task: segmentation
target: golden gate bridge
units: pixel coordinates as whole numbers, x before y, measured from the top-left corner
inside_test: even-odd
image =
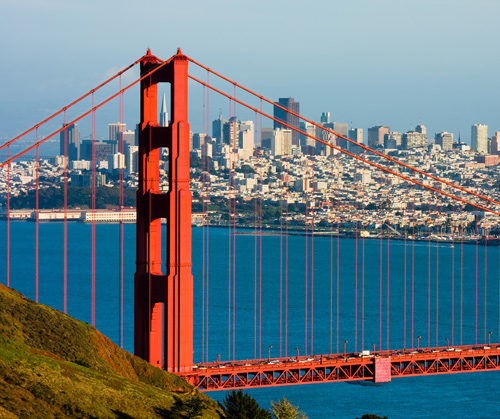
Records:
[[[134,281],[134,353],[152,364],[185,378],[200,389],[213,390],[340,381],[369,380],[379,384],[398,377],[494,370],[500,369],[500,345],[491,342],[492,328],[500,330],[500,323],[492,325],[488,312],[500,313],[500,296],[488,295],[488,264],[486,250],[483,263],[479,261],[478,248],[488,245],[488,237],[475,239],[476,255],[470,275],[463,257],[463,224],[458,223],[453,231],[452,261],[440,261],[438,240],[432,242],[436,247],[435,271],[431,273],[431,221],[428,226],[428,261],[415,261],[415,188],[429,191],[428,216],[450,201],[460,214],[467,204],[482,212],[499,215],[495,200],[369,148],[285,108],[197,62],[179,51],[167,61],[160,60],[148,50],[147,54],[61,110],[0,147],[7,157],[0,165],[7,178],[6,285],[10,286],[11,237],[10,233],[11,165],[27,154],[35,151],[35,298],[38,302],[39,276],[40,181],[39,170],[39,149],[44,142],[57,135],[64,137],[63,274],[64,313],[67,311],[68,267],[68,126],[89,117],[92,127],[92,212],[96,212],[96,113],[106,105],[118,99],[120,121],[123,121],[124,93],[136,85],[140,89],[139,159],[137,203],[136,270]],[[304,233],[306,250],[303,255],[289,254],[288,190],[289,150],[276,160],[280,170],[280,226],[276,233],[280,238],[279,278],[263,278],[262,240],[265,230],[262,220],[265,176],[257,170],[257,183],[254,190],[254,260],[249,262],[254,266],[253,303],[254,322],[243,330],[244,339],[254,341],[253,359],[238,359],[236,348],[237,286],[236,239],[237,227],[235,152],[230,153],[227,188],[228,233],[227,278],[227,360],[209,354],[210,316],[210,223],[203,224],[201,302],[193,301],[190,169],[190,132],[188,112],[188,87],[191,82],[203,87],[203,127],[208,132],[210,92],[227,100],[230,114],[236,117],[236,105],[254,113],[256,124],[262,130],[263,119],[276,122],[330,149],[329,191],[325,205],[331,210],[329,228],[320,234],[331,239],[330,261],[315,260],[314,243],[319,234],[313,221],[320,201],[313,188],[306,192]],[[404,246],[404,276],[391,277],[390,232],[380,224],[380,249],[377,320],[366,314],[365,277],[365,261],[365,238],[362,234],[367,186],[354,180],[351,188],[355,197],[353,236],[356,242],[354,275],[350,280],[352,287],[348,293],[340,287],[341,268],[340,233],[341,215],[345,208],[340,197],[341,156],[355,163],[357,170],[371,170],[380,178],[378,207],[382,217],[391,199],[389,185],[395,179],[405,185],[406,214],[408,219],[401,240]],[[290,354],[289,319],[293,302],[289,300],[290,259],[304,258],[303,311],[303,351]],[[262,330],[266,321],[262,312],[262,292],[270,280],[279,280],[279,301],[273,309],[279,310],[279,357],[271,357],[272,346],[263,345]],[[463,294],[465,281],[475,281],[474,344],[464,344]],[[119,224],[118,265],[119,289],[119,344],[123,347],[124,228],[122,219]],[[424,348],[415,329],[415,293],[427,294],[427,340]],[[318,278],[314,264],[328,266],[330,308],[315,307]],[[354,324],[347,341],[339,336],[340,301],[349,297],[354,311]],[[91,223],[91,324],[96,325],[96,224]],[[169,83],[171,120],[168,126],[158,124],[158,85],[162,83]],[[269,104],[316,127],[316,135],[298,129],[286,121],[277,119],[263,108]],[[201,360],[193,361],[193,312],[195,303],[201,305]],[[317,354],[314,349],[315,333],[320,322],[329,323],[330,353]],[[206,152],[203,158],[203,213],[206,220],[210,219],[209,203],[210,179]],[[303,176],[312,183],[326,174],[316,174],[314,148],[306,151]],[[391,309],[391,284],[403,281],[403,313]],[[117,78],[121,82],[118,91],[99,103],[93,103],[96,92]],[[168,191],[160,186],[160,149],[168,149]],[[63,127],[39,140],[39,129],[56,117],[64,117]],[[68,121],[66,112],[88,97],[92,102],[91,109]],[[415,289],[415,272],[427,262],[428,278],[426,289]],[[122,74],[139,64],[140,78],[122,88]],[[10,152],[12,146],[34,133],[34,143],[15,155]],[[365,340],[365,331],[369,328],[379,330],[378,346]],[[452,292],[444,296],[439,282],[440,276],[452,281]],[[390,331],[402,334],[403,347],[391,347]],[[119,168],[120,208],[123,208],[124,172]],[[440,302],[452,300],[452,313],[439,311]],[[206,73],[206,82],[189,72],[190,65]],[[390,319],[403,316],[403,327],[395,331]],[[441,324],[443,317],[452,322],[444,340]],[[258,168],[263,155],[262,143],[254,152]],[[348,150],[331,140],[340,138],[350,144]],[[228,146],[236,150],[238,139],[233,135]],[[481,264],[485,281],[480,283],[478,268]],[[226,90],[213,82],[211,77],[225,83]],[[346,350],[350,340],[355,352]],[[161,219],[167,220],[164,233]],[[326,311],[328,319],[317,314]]]

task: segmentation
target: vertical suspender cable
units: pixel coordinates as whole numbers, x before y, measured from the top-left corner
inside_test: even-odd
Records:
[[[305,303],[305,339],[304,337],[305,345],[305,355],[309,354],[308,353],[308,297],[308,268],[309,270],[308,261],[308,202],[309,196],[308,198],[309,180],[308,175],[309,147],[306,139],[306,152],[305,161],[306,165],[305,170],[305,176],[304,185],[306,193],[305,206],[305,289],[304,293]]]
[[[333,196],[332,196],[329,203],[330,209],[330,247],[330,354],[334,353],[333,352],[333,231],[334,221],[333,200]],[[334,173],[334,166],[333,161],[334,155],[331,149],[330,159],[331,165],[331,186],[332,190],[331,195],[333,195]]]
[[[123,184],[124,176],[124,172],[123,165],[119,161],[119,209],[120,213],[119,230],[119,244],[118,242],[119,250],[119,276],[118,280],[119,284],[119,342],[120,348],[123,348],[123,314],[124,310],[123,305],[124,277],[123,273],[124,263],[124,227],[123,218],[124,196]],[[121,125],[124,119],[124,97],[122,92],[119,98],[119,119]],[[119,149],[122,156],[119,158],[124,158],[124,151],[123,133],[120,126],[119,133]],[[119,83],[120,91],[122,81],[120,74]]]
[[[313,345],[314,337],[314,239],[315,219],[316,205],[315,200],[314,175],[315,153],[315,147],[312,147],[311,177],[312,191],[312,214],[311,221],[312,219],[311,230],[311,334],[310,332],[311,340],[311,346],[310,350],[312,356],[314,353],[314,349]]]
[[[391,349],[390,348],[390,286],[390,225],[390,180],[390,176],[391,175],[387,174],[387,235],[387,279],[386,302],[386,330],[387,346],[387,350]],[[388,161],[386,166],[390,166],[390,161]]]
[[[68,146],[67,128],[64,129],[64,186],[64,224],[63,239],[64,243],[63,248],[63,277],[64,299],[64,313],[68,314],[67,313],[67,253],[68,221],[67,215],[68,203]],[[64,125],[66,128],[66,111],[64,111]]]
[[[414,316],[415,300],[414,296],[415,274],[415,184],[413,184],[413,192],[412,215],[412,271],[411,278],[412,276],[411,283],[411,338],[412,340],[411,347],[414,348],[414,339],[415,335],[414,328]]]
[[[289,255],[288,228],[288,204],[289,182],[289,177],[288,170],[289,168],[288,163],[286,169],[286,179],[287,183],[286,192],[286,209],[285,232],[285,357],[288,357],[288,351],[287,353],[288,345],[288,259]],[[292,150],[288,150],[286,156],[287,154],[287,163],[289,162],[289,156]],[[289,144],[287,141],[287,148]]]
[[[206,240],[205,236],[206,232],[206,223],[203,221],[202,228],[202,294],[201,298],[202,312],[202,345],[201,349],[202,355],[202,363],[205,363],[205,328],[206,324],[205,319],[205,289],[206,263],[205,259],[206,255],[206,250],[205,248]],[[202,192],[201,196],[202,210],[203,215],[206,215],[205,201],[206,187],[205,181],[206,177],[205,157],[206,151],[206,146],[207,136],[203,139],[200,136],[200,145],[202,152]],[[206,128],[205,96],[207,91],[206,86],[203,86],[203,117],[202,115],[203,123],[203,131],[208,137],[208,132]],[[201,143],[203,141],[203,146]]]
[[[464,227],[463,224],[463,205],[461,205],[461,215],[460,213],[461,226],[460,239],[461,243],[460,266],[460,345],[463,345],[463,249],[464,251],[463,244]],[[461,192],[461,196],[463,195]]]
[[[280,231],[279,235],[280,239],[280,252],[279,261],[280,267],[279,284],[280,288],[279,295],[279,310],[280,314],[279,323],[279,333],[280,345],[279,350],[280,358],[282,355],[282,340],[283,326],[282,328],[283,320],[283,254],[283,187],[284,189],[283,180],[283,163],[284,143],[288,141],[288,138],[284,141],[283,140],[284,135],[282,133],[281,149],[279,150],[280,156],[280,172],[279,176],[280,194]],[[287,124],[288,122],[288,113],[287,115]]]
[[[236,214],[236,190],[235,179],[233,178],[234,186],[233,184],[234,194],[234,198],[233,203],[234,207],[233,218],[233,278],[233,362],[235,359],[235,347],[236,311],[236,291],[235,293],[236,285]],[[233,149],[237,150],[236,126],[237,122],[236,115],[236,100],[234,102],[234,118],[235,118]],[[235,100],[236,98],[236,84],[234,87],[234,94]],[[236,159],[236,156],[233,157]]]
[[[209,288],[210,280],[210,219],[210,202],[209,197],[207,192],[207,208],[206,229],[206,299],[206,360],[210,359],[209,358],[209,324],[210,313],[209,309],[210,295],[210,286]],[[206,171],[208,180],[207,181],[207,191],[209,190],[210,186],[210,162],[208,154],[208,145],[205,150],[206,152]],[[210,106],[210,91],[211,90],[207,89],[207,124],[209,124]],[[209,72],[207,72],[207,84],[209,81]]]
[[[95,327],[95,279],[96,269],[95,250],[96,240],[95,221],[96,199],[96,153],[95,148],[96,124],[95,109],[92,112],[92,162],[91,160],[92,167],[92,175],[91,179],[92,191],[92,202],[91,245],[91,325]],[[94,93],[92,93],[92,108],[94,108]]]
[[[380,350],[382,350],[383,336],[382,332],[383,316],[383,199],[382,195],[383,177],[382,173],[380,173],[380,223],[379,256],[379,341],[380,339],[379,346]]]
[[[7,166],[7,241],[6,270],[6,275],[7,287],[10,287],[10,161]],[[7,159],[10,160],[10,144],[7,148]]]
[[[259,252],[259,358],[262,358],[262,238],[263,240],[262,231],[262,224],[263,202],[263,185],[262,160],[261,159],[260,175],[260,183],[261,187],[260,196],[260,216],[259,218],[260,222],[259,227],[260,231]],[[263,150],[262,143],[262,124],[263,120],[262,115],[262,108],[263,102],[261,98],[260,103],[260,126],[261,134],[260,132],[261,142],[261,151],[260,160],[262,157]]]
[[[455,250],[454,246],[455,240],[455,226],[453,222],[453,217],[450,221],[452,236],[451,247],[452,245],[452,264],[451,268],[452,270],[451,274],[452,284],[452,296],[451,329],[451,338],[452,346],[454,346],[455,312]],[[453,200],[453,214],[455,214],[455,203]]]
[[[235,130],[234,123],[231,119],[231,113],[232,109],[231,104],[231,100],[229,100],[229,136],[228,140],[229,148],[229,173],[228,196],[228,360],[231,360],[231,324],[232,326],[231,317],[231,283],[232,277],[231,273],[232,255],[232,224],[231,220],[232,212],[232,186],[233,155],[231,147],[232,133]]]
[[[436,238],[437,236],[436,243],[436,347],[439,346],[438,331],[439,333],[439,234],[440,208],[439,195],[438,193],[436,198],[437,202],[436,226]]]
[[[358,162],[356,159],[355,163],[355,167],[354,186],[356,191],[355,196],[355,259],[355,300],[354,307],[355,315],[354,317],[355,321],[354,328],[355,340],[354,349],[357,353],[358,335],[358,220],[359,216],[358,211],[358,171]]]
[[[428,227],[428,297],[427,306],[428,310],[427,317],[427,346],[430,347],[431,345],[430,339],[431,331],[431,219],[432,221],[431,212],[431,205],[429,201],[428,208],[429,212]]]
[[[478,239],[478,212],[476,208],[475,217],[475,246],[476,252],[475,275],[475,346],[478,342],[478,266],[479,262],[478,257],[478,250],[479,246]]]
[[[488,305],[488,274],[487,276],[488,268],[488,232],[487,227],[485,222],[484,229],[484,343],[486,343],[486,328],[488,317],[488,309],[487,311]],[[486,217],[486,212],[485,215]]]
[[[257,271],[258,273],[257,264],[258,259],[257,254],[258,232],[258,207],[259,185],[257,179],[254,186],[254,359],[258,358],[257,357]],[[255,155],[257,159],[256,166],[260,166],[259,149],[256,147]],[[255,114],[255,132],[257,132],[258,122],[258,117],[256,112]]]
[[[35,163],[36,181],[36,190],[35,192],[36,196],[35,225],[36,234],[35,232],[36,250],[35,260],[36,282],[36,302],[39,303],[39,148],[37,145],[36,150],[36,159]],[[38,128],[36,128],[36,142],[38,142]]]
[[[364,350],[365,347],[364,342],[365,310],[365,236],[363,233],[362,242],[362,282],[361,313],[361,350]],[[365,192],[365,165],[363,162],[362,171],[362,197],[361,201],[362,209],[362,214],[361,229],[364,233],[363,221],[365,220],[365,208],[364,204]],[[366,158],[365,154],[365,150],[363,150],[363,157]]]
[[[339,291],[340,277],[340,153],[338,153],[337,170],[337,267],[336,290],[336,330],[337,334],[336,339],[336,353],[339,354],[339,301],[340,295]]]
[[[206,143],[207,139],[211,138],[209,130],[210,130],[209,120],[210,110],[210,98],[209,94],[211,89],[207,89],[206,98],[207,107],[206,110],[207,136],[205,142],[205,154],[204,158],[205,164],[205,175],[206,179],[205,184],[206,211],[207,211],[204,224],[206,232],[205,253],[206,253],[205,260],[206,269],[205,270],[205,290],[206,294],[205,301],[205,308],[206,312],[205,319],[206,324],[205,329],[205,341],[206,339],[205,347],[206,353],[205,360],[208,361],[209,357],[209,276],[210,278],[209,271],[209,231],[210,202],[208,193],[210,181],[210,163],[208,153],[208,144]],[[207,85],[209,82],[209,72],[207,72]]]
[[[403,311],[404,315],[403,324],[403,349],[406,349],[407,343],[407,232],[406,215],[407,207],[405,202],[405,206],[403,213],[404,215],[404,280],[403,294],[404,298]],[[407,196],[407,182],[405,179],[405,201]]]

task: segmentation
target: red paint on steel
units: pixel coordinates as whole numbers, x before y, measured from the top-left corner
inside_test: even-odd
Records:
[[[222,363],[218,362],[196,365],[192,372],[183,376],[201,390],[226,390],[257,387],[320,383],[342,381],[364,381],[387,382],[393,378],[413,376],[439,375],[454,373],[494,371],[500,371],[500,349],[496,347],[491,349],[465,346],[450,349],[445,347],[430,348],[425,351],[379,351],[368,356],[360,356],[356,354],[338,354],[322,355],[311,358],[306,356],[289,359],[285,358],[278,358],[271,361],[260,359]]]
[[[188,57],[187,59],[193,63],[217,76],[231,84],[260,99],[265,101],[273,106],[285,111],[294,116],[299,118],[305,122],[309,123],[318,128],[326,131],[333,135],[343,139],[350,143],[375,154],[382,158],[437,181],[459,190],[472,194],[477,197],[486,201],[500,205],[500,202],[494,200],[485,196],[480,195],[452,183],[451,183],[408,165],[382,153],[372,149],[366,146],[340,134],[300,115],[295,113],[280,105],[269,100],[258,94],[231,80],[203,65]],[[307,136],[325,144],[331,147],[328,143],[313,137],[307,134],[303,133]],[[344,153],[356,158],[356,156],[352,154],[335,147],[333,147]],[[300,131],[280,121],[276,121],[298,132]],[[188,76],[192,79],[199,82],[195,77]],[[244,105],[253,110],[253,108],[245,104]],[[209,86],[211,89],[216,90],[214,87]],[[221,91],[220,93],[224,95]]]
[[[35,266],[36,298],[35,300],[38,304],[39,298],[39,147],[36,147],[35,175],[36,179],[36,189],[35,193],[36,197],[35,222]],[[38,129],[36,129],[36,141],[38,141]]]
[[[7,166],[7,240],[6,271],[6,277],[7,287],[10,287],[10,162]],[[10,145],[7,148],[7,159],[10,160]]]
[[[91,114],[121,94],[142,81],[153,73],[157,71],[171,62],[172,58],[169,59],[169,60],[162,62],[152,72],[143,74],[140,78],[131,83],[127,86],[95,106],[93,104],[91,109],[71,121],[68,125],[72,125],[87,116]],[[37,142],[6,161],[0,163],[0,168],[1,168],[22,156],[41,144],[63,131],[66,128],[62,127],[51,134],[38,141]],[[41,124],[34,127],[22,135],[23,135],[31,131]],[[20,138],[20,135],[15,139],[8,142],[11,143],[15,140]],[[92,96],[96,89],[91,90]],[[0,149],[7,145],[6,142]],[[63,111],[59,111],[56,115]],[[69,108],[67,107],[63,109]]]
[[[63,240],[63,277],[64,299],[64,313],[68,314],[67,313],[67,253],[68,221],[67,217],[68,197],[68,144],[67,129],[64,129],[64,196],[64,217]],[[66,126],[66,111],[64,111],[64,126]]]
[[[137,249],[135,283],[134,351],[136,355],[171,372],[184,373],[191,371],[193,344],[193,280],[191,272],[191,194],[189,188],[189,143],[187,58],[179,51],[171,60],[163,63],[149,52],[141,61],[141,122],[139,128],[139,186],[137,196]],[[157,119],[157,86],[158,82],[169,82],[171,86],[171,124],[167,127],[159,127]],[[169,147],[169,193],[161,193],[159,186],[159,147]],[[161,218],[167,219],[166,248],[166,274],[161,271]]]
[[[133,63],[105,81],[95,88],[91,90],[79,98],[64,107],[60,110],[45,119],[28,130],[19,135],[6,143],[0,146],[0,150],[7,146],[9,146],[16,141],[20,139],[29,133],[43,125],[55,117],[63,113],[65,114],[66,110],[70,108],[82,100],[91,95],[98,90],[128,70],[132,68],[140,62],[144,58],[142,57]]]
[[[190,75],[187,76],[198,83],[207,87],[223,96],[230,98],[249,109],[259,113],[274,121],[278,122],[282,125],[325,145],[342,153],[348,155],[382,171],[409,181],[422,187],[466,204],[469,204],[478,209],[500,216],[500,212],[495,211],[491,209],[465,200],[454,195],[432,187],[403,175],[373,162],[364,159],[358,156],[311,135],[269,115],[243,102],[233,98],[220,90]],[[438,182],[443,183],[490,202],[500,205],[500,203],[483,196],[479,196],[475,193],[469,190],[450,184],[442,179],[431,176],[411,166],[406,165],[393,159],[389,158],[389,160],[404,166],[410,170],[431,177]],[[362,145],[366,150],[376,154],[381,154],[373,150]],[[343,136],[325,128],[321,128],[338,136],[344,138]],[[307,121],[307,119],[299,117]],[[6,163],[5,161],[0,167]],[[289,112],[293,114],[290,110]]]
[[[375,357],[374,360],[374,377],[373,381],[376,383],[385,383],[391,381],[391,361],[390,357]]]

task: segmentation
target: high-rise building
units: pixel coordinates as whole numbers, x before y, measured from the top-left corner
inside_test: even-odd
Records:
[[[238,148],[239,140],[239,122],[237,117],[231,117],[230,120],[224,123],[222,132],[223,142],[226,144],[230,145],[230,147],[234,149]]]
[[[428,138],[426,133],[414,131],[412,130],[406,133],[402,134],[402,148],[406,150],[417,148],[428,147]]]
[[[208,137],[206,133],[194,133],[193,136],[192,145],[192,149],[201,150],[207,140]]]
[[[395,149],[401,147],[402,143],[402,134],[398,132],[390,132],[390,133],[384,135],[384,148],[389,149]]]
[[[353,129],[349,129],[348,136],[348,138],[356,143],[361,144],[363,144],[363,129],[361,128],[351,128]],[[362,149],[354,144],[349,142],[348,149],[353,152],[357,152]]]
[[[298,115],[300,111],[300,107],[299,102],[295,102],[293,98],[279,98],[279,101],[275,103],[286,109],[282,109],[276,106],[274,108],[274,118],[280,121],[284,122],[289,126],[298,130],[300,127],[299,117],[291,114],[286,110],[293,112]],[[300,136],[298,131],[292,130],[292,146],[300,146]],[[274,120],[274,129],[280,128],[281,129],[288,129],[288,127]]]
[[[490,152],[491,154],[500,155],[500,132],[495,132],[495,135],[490,138]]]
[[[138,146],[132,145],[127,145],[125,151],[125,164],[126,168],[125,171],[125,175],[128,176],[132,174],[137,173],[138,169]]]
[[[333,125],[333,131],[345,137],[349,136],[348,135],[348,124],[346,123],[334,122]],[[347,150],[348,146],[348,141],[343,138],[340,137],[336,137],[336,139],[338,146],[344,150]]]
[[[126,124],[117,122],[117,123],[108,124],[108,140],[111,141],[117,141],[120,139],[119,138],[118,134],[124,132],[126,128]]]
[[[481,124],[474,124],[471,128],[471,146],[472,150],[481,153],[488,154],[488,126]]]
[[[240,123],[239,134],[239,148],[238,153],[241,159],[248,159],[253,155],[254,151],[255,144],[254,137],[254,125],[253,121],[243,121]]]
[[[425,125],[421,124],[420,124],[416,126],[415,131],[422,134],[426,134],[426,129]]]
[[[107,156],[114,153],[114,145],[109,143],[110,142],[95,141],[94,144],[95,161],[98,162],[103,161],[107,161]],[[81,144],[81,159],[92,161],[92,140],[83,140]]]
[[[159,125],[162,127],[168,127],[169,122],[168,115],[167,107],[166,102],[166,98],[164,93],[163,96],[162,104],[161,108],[160,113]]]
[[[373,126],[375,127],[368,128],[368,147],[373,148],[380,146],[384,146],[384,136],[390,132],[390,127],[388,126]]]
[[[62,126],[67,128],[60,132],[60,155],[66,155],[65,150],[66,148],[68,159],[69,161],[80,160],[80,133],[78,128],[78,124],[75,123],[70,125],[64,124]]]
[[[442,150],[447,151],[452,150],[453,148],[453,133],[443,132],[439,133],[435,133],[435,144],[440,145]]]
[[[320,119],[321,124],[330,123],[330,120],[331,116],[330,112],[323,112]]]
[[[279,128],[274,130],[271,139],[271,154],[276,157],[276,156],[291,155],[292,149],[292,131],[288,129],[281,129]]]
[[[125,155],[121,153],[114,153],[116,154],[109,155],[108,158],[108,171],[113,172],[114,172],[120,169],[125,169]]]
[[[222,118],[222,114],[220,112],[219,117],[219,118],[213,121],[212,124],[212,135],[213,139],[215,139],[217,144],[221,144],[225,142],[223,136],[223,131],[224,123],[225,125],[228,121]]]

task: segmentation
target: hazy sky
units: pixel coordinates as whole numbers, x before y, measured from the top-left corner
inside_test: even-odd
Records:
[[[247,2],[220,0],[189,1],[147,0],[140,2],[128,0],[42,0],[0,0],[2,15],[0,34],[2,65],[0,69],[0,139],[6,140],[23,131],[101,82],[145,53],[148,47],[160,58],[166,59],[175,53],[177,47],[196,60],[271,99],[292,96],[301,103],[301,114],[318,121],[322,111],[331,111],[334,121],[347,122],[364,129],[379,124],[389,124],[392,130],[406,132],[422,120],[431,136],[438,131],[460,132],[463,140],[470,141],[470,126],[475,123],[488,124],[490,135],[500,130],[498,111],[500,54],[496,53],[500,38],[500,0],[324,0],[318,1],[272,0]],[[129,127],[138,117],[134,97],[126,99],[126,121]],[[201,131],[201,110],[191,112],[193,131]]]

